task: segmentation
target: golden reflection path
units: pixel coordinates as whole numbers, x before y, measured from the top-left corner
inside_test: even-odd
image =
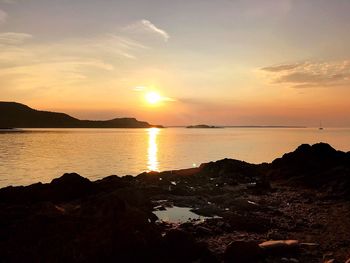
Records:
[[[148,131],[148,160],[147,167],[148,171],[159,171],[158,152],[158,150],[157,137],[160,131],[160,129],[158,128],[149,128]]]

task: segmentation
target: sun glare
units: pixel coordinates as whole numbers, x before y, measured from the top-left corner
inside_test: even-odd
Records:
[[[150,104],[155,104],[161,101],[162,98],[160,94],[156,92],[153,91],[151,92],[146,93],[145,97],[146,101]]]

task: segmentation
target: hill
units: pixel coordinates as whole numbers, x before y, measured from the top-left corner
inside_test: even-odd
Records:
[[[80,120],[64,113],[61,113],[35,110],[26,105],[14,102],[0,102],[0,128],[72,128],[139,128],[162,127],[160,126],[152,125],[147,122],[139,121],[134,118],[117,118],[110,120],[102,121],[84,120]]]

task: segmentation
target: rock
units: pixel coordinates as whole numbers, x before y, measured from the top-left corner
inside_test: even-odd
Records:
[[[242,230],[250,232],[262,233],[267,231],[270,227],[271,224],[269,219],[264,218],[260,217],[253,214],[247,215],[240,215],[229,213],[225,213],[224,217],[229,223],[234,230]]]
[[[340,262],[334,259],[330,259],[323,262],[326,263],[338,263]]]
[[[80,176],[79,174],[74,173],[66,174],[58,178],[52,180],[51,184],[46,184],[38,183],[34,184],[24,187],[21,186],[17,187],[7,187],[0,190],[0,202],[7,202],[24,204],[25,203],[33,203],[45,201],[56,202],[62,202],[85,197],[96,192],[96,187],[91,181],[86,178]]]
[[[259,244],[260,247],[266,249],[268,249],[278,247],[294,247],[298,245],[299,244],[298,240],[273,240],[269,241],[266,241],[262,243]]]
[[[67,173],[62,176],[58,178],[52,180],[50,184],[51,192],[51,198],[54,201],[65,201],[83,197],[93,192],[93,183],[89,180],[75,173]]]
[[[345,263],[350,263],[350,257],[348,260],[347,259]]]
[[[212,232],[209,228],[201,226],[197,226],[199,227],[196,227],[195,231],[195,235],[198,236],[207,236],[212,234]]]
[[[200,250],[198,245],[192,235],[182,230],[172,229],[167,232],[163,238],[162,243],[162,251],[165,262],[169,257],[176,262],[190,262],[195,260],[200,257]]]
[[[256,263],[262,256],[262,249],[256,242],[248,241],[232,241],[227,247],[224,253],[224,261],[227,263]]]
[[[160,205],[153,208],[155,209],[153,210],[158,211],[166,211],[166,208],[162,205]]]
[[[299,244],[298,240],[272,240],[270,241],[266,241],[262,243],[259,244],[259,247],[263,249],[265,253],[272,254],[281,254],[290,252],[295,251],[296,248],[298,248]]]
[[[221,214],[222,210],[216,206],[214,205],[210,205],[206,206],[203,206],[205,207],[195,209],[191,209],[191,213],[192,212],[199,215],[203,216],[210,217]]]
[[[288,178],[290,184],[297,185],[303,185],[315,189],[322,189],[331,196],[350,197],[350,177],[348,176],[350,172],[350,154],[333,149],[331,146],[325,143],[318,143],[311,146],[311,145],[304,144],[300,146],[293,152],[284,154],[282,158],[278,158],[272,162],[269,172],[270,179],[276,178],[274,179]]]
[[[202,242],[197,244],[198,246],[198,252],[200,256],[200,259],[196,262],[205,263],[219,263],[219,261],[215,255],[209,250],[206,243]]]
[[[276,230],[272,230],[270,231],[269,231],[267,235],[267,239],[274,240],[282,240],[287,237],[287,233]]]
[[[294,258],[287,258],[283,257],[282,259],[281,257],[281,262],[297,263],[300,261]]]
[[[248,183],[252,182],[256,178],[260,178],[261,174],[258,170],[256,165],[255,165],[240,161],[231,159],[225,159],[214,162],[211,162],[200,165],[201,173],[214,178],[217,177],[223,177],[228,180],[233,181],[237,183]]]

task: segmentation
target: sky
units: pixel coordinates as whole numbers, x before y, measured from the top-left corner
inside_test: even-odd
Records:
[[[86,119],[109,119],[117,117],[134,117],[154,124],[173,125],[207,124],[222,125],[295,125],[318,126],[321,121],[324,127],[350,127],[350,0],[340,0],[178,0],[0,0],[0,100],[21,102],[37,109],[65,112],[75,117]],[[151,103],[144,98],[151,92],[156,93],[160,98],[157,103]]]

